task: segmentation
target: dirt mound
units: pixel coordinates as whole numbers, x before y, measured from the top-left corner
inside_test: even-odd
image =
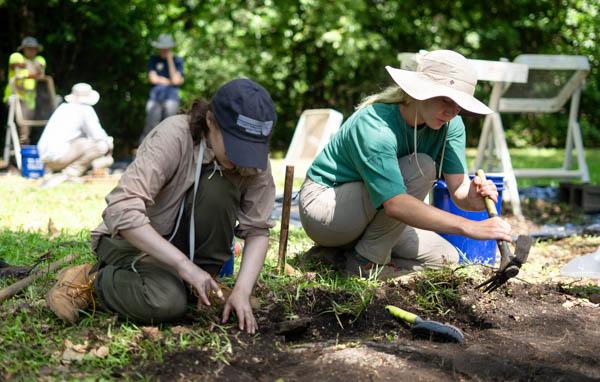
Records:
[[[387,283],[380,288],[357,318],[350,313],[337,312],[333,307],[342,305],[355,297],[349,294],[338,294],[322,289],[307,289],[293,304],[296,320],[286,320],[281,305],[273,301],[257,313],[262,333],[254,337],[239,333],[228,363],[212,361],[209,350],[187,350],[166,355],[164,361],[150,366],[142,373],[160,380],[193,380],[246,381],[255,380],[270,381],[278,379],[306,381],[323,380],[414,380],[441,381],[453,380],[584,381],[600,380],[600,310],[597,305],[560,292],[556,285],[533,285],[512,283],[510,288],[488,295],[473,289],[473,284],[467,281],[457,286],[459,298],[450,302],[446,312],[425,311],[416,302],[416,284]],[[466,345],[412,339],[408,325],[397,322],[386,314],[384,307],[390,303],[432,319],[451,323],[465,332]]]

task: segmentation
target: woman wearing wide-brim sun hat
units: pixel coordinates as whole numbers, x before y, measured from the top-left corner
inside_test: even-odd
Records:
[[[451,50],[436,50],[418,56],[418,66],[415,72],[386,66],[387,70],[396,85],[365,98],[312,164],[300,192],[300,216],[305,231],[319,245],[314,254],[344,253],[343,271],[348,275],[377,276],[381,279],[392,278],[428,267],[434,268],[458,262],[458,251],[436,232],[458,234],[477,239],[500,239],[510,241],[510,225],[498,217],[482,221],[472,221],[443,211],[423,202],[437,177],[445,177],[452,200],[464,210],[484,210],[483,195],[497,200],[498,192],[492,181],[483,181],[477,177],[470,181],[465,158],[466,132],[460,114],[486,115],[493,111],[473,97],[477,81],[476,72],[465,57]]]

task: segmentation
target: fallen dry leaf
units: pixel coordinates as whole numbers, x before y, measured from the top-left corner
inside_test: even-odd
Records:
[[[75,362],[79,362],[80,361],[84,358],[85,354],[83,353],[77,352],[72,349],[67,349],[62,353],[61,360],[63,363],[68,364],[75,361]]]
[[[86,341],[82,344],[73,344],[68,338],[63,343],[65,348],[61,355],[61,362],[67,364],[75,361],[77,362],[82,360],[86,353],[88,345],[88,342]]]
[[[286,263],[284,269],[284,274],[288,276],[300,276],[303,274],[290,265]]]
[[[88,345],[88,341],[87,340],[82,344],[73,344],[69,339],[65,339],[63,343],[65,350],[67,349],[71,349],[75,351],[76,352],[85,353],[87,350]]]
[[[163,336],[158,327],[141,327],[141,330],[145,338],[155,341],[161,340]]]
[[[178,335],[183,334],[187,334],[191,332],[191,329],[187,327],[183,326],[175,326],[171,328],[171,332],[174,334]]]
[[[104,358],[108,356],[109,352],[109,350],[107,346],[102,345],[102,346],[93,349],[87,354],[93,357]]]
[[[47,233],[49,237],[49,239],[53,239],[59,236],[60,232],[55,225],[52,219],[53,218],[49,218],[47,228]]]

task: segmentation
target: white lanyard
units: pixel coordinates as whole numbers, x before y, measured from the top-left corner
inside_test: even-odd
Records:
[[[194,219],[195,203],[197,191],[199,186],[205,147],[205,142],[203,138],[199,146],[198,155],[195,173],[194,188],[192,203],[190,222],[189,237],[189,257],[192,262],[194,258],[195,246],[195,224]],[[169,241],[171,241],[175,235],[178,229],[184,209],[186,199],[185,195],[181,203],[180,209],[176,223],[175,227]]]

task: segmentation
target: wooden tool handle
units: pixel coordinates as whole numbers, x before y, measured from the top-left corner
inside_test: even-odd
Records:
[[[289,225],[291,205],[291,199],[294,175],[294,166],[286,166],[286,170],[285,179],[283,201],[281,222],[279,246],[277,268],[280,275],[284,273],[286,258],[287,245],[289,229]]]
[[[495,217],[499,215],[495,205],[492,199],[486,196],[484,199],[485,204],[489,217]],[[487,179],[485,174],[483,170],[479,169],[476,174],[481,180],[485,182]]]
[[[79,257],[79,254],[69,254],[63,258],[56,261],[52,263],[46,267],[40,267],[39,271],[23,279],[16,282],[1,290],[0,291],[0,303],[7,299],[13,296],[39,278],[44,275],[48,273],[56,270],[64,264],[71,262],[75,258]]]
[[[512,256],[507,242],[502,240],[497,240],[498,248],[501,254],[501,262],[500,267],[501,269],[505,268]],[[499,215],[495,205],[491,198],[486,196],[484,199],[489,218],[495,217]],[[483,169],[478,169],[476,175],[484,181],[488,180],[487,179]]]

